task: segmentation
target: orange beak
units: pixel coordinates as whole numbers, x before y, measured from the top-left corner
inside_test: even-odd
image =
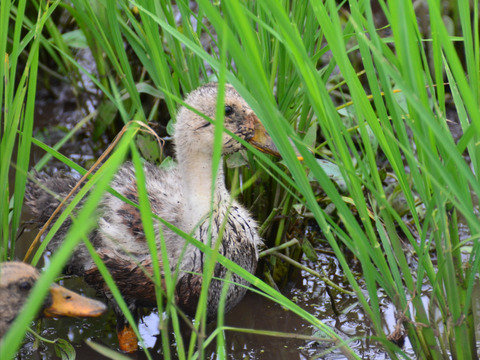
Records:
[[[66,316],[71,317],[97,317],[103,314],[107,308],[102,302],[87,298],[56,284],[52,284],[50,288],[50,292],[52,299],[52,304],[48,308],[44,310],[44,315],[48,317]]]
[[[250,144],[259,150],[265,153],[279,157],[280,157],[280,153],[279,153],[277,148],[273,142],[270,136],[262,124],[256,116],[252,115],[250,119],[250,126],[254,127],[254,132],[252,137],[247,140]]]
[[[254,132],[253,136],[247,141],[253,146],[259,150],[263,152],[277,157],[281,157],[281,156],[276,146],[268,133],[262,124],[255,115],[253,120],[254,128]],[[297,157],[301,162],[304,158],[297,154]]]

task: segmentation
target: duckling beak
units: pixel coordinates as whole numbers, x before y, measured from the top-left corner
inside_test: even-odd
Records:
[[[273,142],[270,136],[262,124],[256,116],[252,115],[252,119],[250,119],[250,125],[253,121],[253,125],[254,131],[253,136],[247,140],[250,144],[259,150],[265,153],[279,157],[281,156],[277,148]]]
[[[262,124],[256,116],[252,115],[251,119],[248,120],[251,125],[253,123],[254,132],[252,137],[247,140],[250,144],[259,150],[263,152],[277,157],[281,157],[281,156],[276,146],[268,133]],[[296,149],[297,157],[300,161],[303,161],[303,158]]]
[[[105,312],[107,308],[103,303],[80,295],[56,284],[52,284],[50,288],[50,292],[52,300],[52,304],[44,310],[44,315],[48,317],[66,316],[71,317],[95,317],[99,316]]]

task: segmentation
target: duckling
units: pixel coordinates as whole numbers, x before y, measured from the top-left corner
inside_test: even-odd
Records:
[[[39,276],[38,270],[28,264],[13,261],[15,262],[8,262],[0,263],[0,339],[6,333],[9,327],[21,310],[26,300],[31,289]],[[106,311],[106,306],[101,302],[84,297],[63,287],[56,284],[51,284],[49,294],[43,303],[42,312],[44,316],[53,317],[61,316],[78,317],[98,317]]]
[[[219,166],[214,179],[212,168],[214,133],[215,125],[185,106],[179,109],[176,119],[174,141],[177,163],[175,167],[164,169],[147,162],[144,164],[145,184],[153,213],[212,248],[220,240],[219,253],[238,264],[251,273],[255,273],[258,257],[258,247],[262,244],[255,221],[246,209],[232,198],[225,185],[223,167]],[[139,210],[108,192],[100,202],[98,227],[90,236],[91,241],[111,272],[128,303],[156,305],[154,286],[140,267],[151,269],[151,261]],[[160,240],[164,239],[171,271],[179,267],[179,275],[176,281],[176,300],[179,307],[189,315],[194,316],[202,287],[204,255],[200,250],[157,221],[155,228],[158,254],[161,253]],[[233,87],[227,84],[224,98],[225,108],[224,127],[234,134],[250,143],[260,150],[272,154],[277,154],[277,150],[257,117],[249,106]],[[43,186],[31,182],[26,195],[26,202],[40,223],[45,223],[60,202],[48,193],[42,187],[48,188],[61,198],[66,196],[77,182],[73,179],[63,176],[49,177],[41,174],[37,179]],[[217,83],[209,83],[190,93],[185,100],[187,104],[211,119],[215,119],[218,90]],[[85,247],[79,245],[70,261],[70,269],[98,288],[103,281]],[[120,167],[110,186],[133,203],[138,203],[138,193],[133,163],[128,162]],[[234,273],[230,281],[240,285],[229,285],[226,299],[225,312],[231,310],[244,296],[249,283]],[[217,315],[219,299],[224,283],[219,280],[212,280],[208,292],[207,319],[214,319]],[[222,155],[232,154],[245,147],[236,139],[224,132]],[[67,221],[50,244],[50,249],[55,250],[70,225]],[[214,276],[221,279],[225,277],[227,270],[218,263],[214,270]]]

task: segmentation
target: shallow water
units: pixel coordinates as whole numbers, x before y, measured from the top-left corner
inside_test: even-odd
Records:
[[[314,328],[296,315],[258,294],[249,291],[242,302],[225,317],[225,325],[234,327],[281,332],[291,335],[285,338],[229,331],[225,333],[227,352],[230,359],[308,359],[326,350],[326,344],[294,338],[298,335],[313,336]],[[336,309],[341,312],[338,316],[333,311],[330,298],[321,282],[306,273],[302,273],[289,291],[284,294],[335,329],[345,338],[358,337],[363,338],[350,343],[351,347],[360,355],[366,358],[384,359],[388,357],[373,343],[366,338],[372,334],[361,308],[353,297],[339,295],[335,296]],[[41,335],[50,339],[60,337],[68,340],[75,346],[78,359],[103,359],[83,342],[89,339],[115,350],[118,346],[115,329],[115,316],[111,310],[107,314],[95,319],[73,319],[69,318],[53,319],[42,319]],[[160,345],[157,341],[159,316],[155,310],[146,315],[140,325],[140,331],[154,358],[162,358]],[[37,350],[33,349],[33,339],[29,336],[27,342],[22,348],[18,357],[24,359],[55,359],[53,347],[43,345]],[[79,278],[74,278],[62,280],[62,285],[91,297],[95,297],[95,292]],[[328,359],[345,359],[344,355],[337,350],[321,358]],[[206,352],[207,358],[215,359],[215,347]],[[146,358],[141,351],[132,358],[142,359]],[[323,261],[335,262],[335,259],[324,258]],[[216,324],[209,324],[209,331],[213,330]]]

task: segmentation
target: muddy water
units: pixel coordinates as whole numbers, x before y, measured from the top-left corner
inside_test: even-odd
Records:
[[[313,336],[315,329],[296,315],[258,294],[249,292],[238,306],[226,315],[225,322],[228,326],[258,330],[274,331],[291,334],[287,337],[275,337],[229,331],[225,333],[227,352],[230,359],[307,359],[324,352],[327,348],[326,344],[294,338],[298,335]],[[368,339],[373,334],[357,301],[351,297],[339,294],[334,297],[336,309],[340,314],[334,313],[330,296],[325,290],[324,284],[307,273],[302,273],[285,294],[299,305],[329,325],[345,338],[361,338],[349,344],[361,357],[369,359],[387,359],[386,354],[373,342]],[[107,314],[95,319],[42,319],[41,335],[49,339],[62,338],[71,342],[75,347],[78,359],[104,359],[84,342],[90,340],[116,350],[118,346],[115,328],[115,316],[111,310]],[[154,311],[144,317],[140,326],[140,331],[151,353],[154,358],[163,358],[160,342],[158,340],[158,314]],[[38,349],[34,348],[33,338],[29,336],[26,343],[20,351],[19,358],[26,359],[56,359],[53,347],[42,343]],[[64,279],[61,284],[87,296],[95,297],[95,292],[79,278]],[[385,303],[385,318],[387,323],[394,324],[393,310]],[[330,257],[320,256],[320,262],[312,268],[323,266],[327,261],[330,267],[336,260]],[[344,355],[337,350],[322,357],[324,359],[345,359]],[[215,348],[211,347],[206,354],[209,359],[215,359]],[[141,350],[131,358],[137,359],[147,359]],[[331,276],[332,280],[342,282],[337,276]],[[215,324],[211,324],[208,330],[212,331]]]
[[[249,292],[241,303],[225,317],[225,324],[233,327],[273,331],[291,334],[286,337],[276,337],[229,331],[225,333],[228,357],[232,359],[308,359],[326,351],[326,344],[300,339],[296,335],[313,336],[315,329],[297,316],[258,294]],[[372,359],[387,359],[386,355],[375,342],[368,340],[373,334],[368,322],[359,304],[354,297],[339,293],[329,294],[323,282],[306,272],[300,272],[296,278],[290,281],[283,291],[286,296],[333,328],[344,338],[356,338],[349,344],[361,357]],[[84,342],[89,339],[113,349],[118,347],[115,328],[115,317],[111,311],[98,319],[43,319],[40,327],[42,336],[51,339],[59,337],[70,341],[75,347],[78,359],[103,359]],[[51,145],[60,139],[79,121],[86,115],[72,103],[72,97],[67,94],[53,100],[46,94],[37,104],[36,122],[37,128],[34,136]],[[92,132],[91,126],[87,124],[73,140],[62,147],[61,152],[84,167],[101,154],[102,144],[92,144],[90,136]],[[149,350],[155,358],[163,358],[158,336],[159,315],[154,311],[143,318],[140,329]],[[342,287],[348,288],[336,259],[327,253],[319,253],[318,261],[314,263],[303,259],[304,264],[318,272],[324,269],[331,280]],[[37,349],[33,338],[28,334],[25,345],[19,351],[19,359],[56,359],[54,348],[41,342]],[[25,231],[17,242],[17,255],[21,260],[37,231],[27,225]],[[72,278],[61,281],[65,286],[94,298],[96,293],[78,278]],[[383,307],[386,333],[390,333],[393,329],[395,322],[392,305],[384,300]],[[53,160],[48,163],[48,171],[52,172],[67,168],[60,162]],[[345,359],[344,355],[337,350],[321,357],[327,359]],[[32,164],[36,163],[44,154],[37,149],[32,150]],[[215,358],[215,346],[207,351],[207,358]],[[145,355],[141,351],[132,358],[145,359]],[[318,244],[319,249],[326,246]],[[215,328],[212,323],[210,331]],[[379,297],[385,299],[380,292]]]

